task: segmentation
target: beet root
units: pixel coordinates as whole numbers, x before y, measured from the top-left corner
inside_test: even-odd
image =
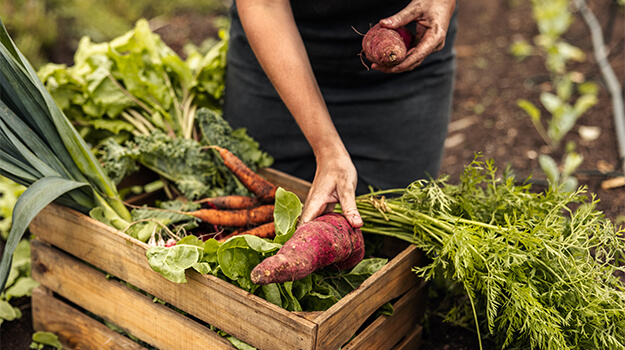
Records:
[[[293,235],[275,255],[264,260],[251,271],[251,279],[253,283],[260,285],[298,280],[304,278],[320,268],[331,266],[340,270],[352,268],[364,258],[364,242],[361,230],[351,226],[343,215],[335,213],[327,213],[314,220],[299,227]]]
[[[379,65],[387,67],[392,67],[402,62],[406,57],[408,48],[411,47],[413,40],[413,34],[406,28],[401,26],[398,30],[383,27],[378,23],[369,29],[363,38],[362,46],[365,57],[370,61]]]

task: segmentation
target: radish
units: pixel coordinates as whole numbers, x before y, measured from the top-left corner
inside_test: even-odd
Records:
[[[392,67],[402,62],[405,58],[408,50],[412,45],[414,40],[414,36],[407,28],[402,26],[398,30],[383,27],[378,23],[369,29],[363,38],[362,47],[366,58],[370,61],[379,65],[387,67]]]
[[[292,236],[275,255],[264,260],[251,271],[251,279],[253,283],[263,285],[298,280],[309,275],[319,268],[330,267],[342,270],[351,268],[358,264],[364,257],[364,240],[360,229],[351,227],[347,220],[343,215],[336,213],[327,213],[308,223],[301,225]]]

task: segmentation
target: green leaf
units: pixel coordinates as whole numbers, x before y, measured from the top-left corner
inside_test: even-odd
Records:
[[[527,100],[523,99],[519,99],[518,101],[517,99],[517,105],[527,113],[533,121],[540,121],[541,116],[541,112],[540,111],[534,104]]]
[[[584,159],[582,155],[576,152],[568,152],[564,158],[562,174],[565,178],[574,173],[574,172],[582,163]]]
[[[54,333],[38,331],[33,334],[32,338],[33,342],[46,345],[53,347],[54,347],[58,350],[59,350],[63,349],[62,345],[59,340],[57,335],[53,334]]]
[[[573,108],[574,108],[575,112],[578,117],[585,113],[586,111],[598,103],[598,98],[594,95],[590,94],[586,94],[581,96],[577,99]]]
[[[545,173],[550,183],[555,186],[559,183],[560,173],[557,164],[550,156],[544,154],[540,154],[538,158],[539,163],[542,169]]]
[[[577,88],[578,92],[582,95],[592,95],[597,96],[599,92],[599,88],[597,84],[596,83],[587,81],[580,84]]]
[[[219,265],[226,277],[238,283],[240,287],[251,292],[258,287],[251,282],[250,275],[252,269],[262,261],[262,254],[252,249],[247,242],[247,239],[243,236],[236,236],[223,243],[218,249],[217,254]]]
[[[209,264],[205,262],[201,262],[197,263],[192,264],[192,268],[202,275],[208,274],[212,272],[212,268],[211,268],[210,264]]]
[[[13,222],[0,264],[0,290],[4,290],[13,254],[18,244],[31,221],[43,208],[62,195],[79,187],[88,186],[88,184],[56,177],[44,177],[31,185],[20,197],[17,202],[13,211]]]
[[[21,313],[18,308],[13,307],[8,301],[0,299],[0,320],[12,321],[13,320],[18,319],[21,317]]]
[[[36,281],[30,277],[23,277],[18,279],[11,287],[7,288],[6,293],[6,298],[17,298],[21,297],[30,296],[33,289],[39,286],[39,282]]]
[[[294,193],[287,191],[280,187],[276,190],[275,201],[274,218],[276,230],[276,242],[283,244],[295,231],[298,219],[301,214],[302,208],[302,204],[298,197]]]
[[[195,245],[182,244],[178,244],[172,247],[167,247],[157,246],[149,248],[146,253],[149,264],[153,270],[159,273],[164,277],[173,282],[178,283],[186,283],[185,270],[192,267],[202,259],[204,252],[202,248]]]
[[[577,189],[579,184],[578,180],[574,177],[573,176],[569,176],[564,179],[564,180],[562,184],[562,190],[565,192],[573,192]]]
[[[282,306],[286,309],[292,311],[302,311],[302,307],[298,299],[294,296],[293,291],[293,282],[285,282],[279,286],[281,286],[282,294],[285,298],[286,306]]]
[[[241,237],[245,238],[246,242],[251,249],[260,253],[269,253],[274,252],[278,250],[282,247],[282,244],[273,243],[261,238],[255,236],[249,235],[242,235]]]
[[[563,102],[558,96],[551,93],[545,92],[544,92],[540,94],[540,98],[541,102],[546,109],[551,113],[553,114],[557,113],[559,109],[563,107]]]
[[[281,293],[279,286],[275,283],[272,283],[267,285],[263,285],[261,288],[263,293],[264,299],[280,307],[283,307]]]

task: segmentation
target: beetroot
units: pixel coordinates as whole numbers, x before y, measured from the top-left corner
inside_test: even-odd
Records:
[[[314,220],[299,227],[293,235],[274,256],[267,258],[255,267],[251,273],[251,279],[253,283],[261,285],[291,281],[302,279],[321,267],[332,267],[340,270],[352,268],[364,258],[364,242],[361,230],[351,226],[343,215],[335,213],[327,213]]]
[[[381,66],[390,67],[397,65],[402,62],[405,58],[408,50],[412,45],[414,37],[410,31],[406,27],[401,27],[397,30],[383,27],[378,23],[369,29],[363,38],[362,44],[363,52],[368,60]]]

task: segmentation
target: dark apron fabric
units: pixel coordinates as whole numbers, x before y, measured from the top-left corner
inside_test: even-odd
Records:
[[[388,74],[366,69],[360,58],[362,34],[373,24],[405,7],[409,1],[377,0],[344,1],[328,0],[295,0],[291,2],[298,27],[304,41],[314,71],[334,123],[353,160],[359,174],[357,194],[366,193],[369,187],[384,189],[405,187],[413,181],[431,176],[436,177],[439,171],[450,113],[455,71],[455,55],[453,46],[456,30],[455,14],[448,32],[445,49],[431,55],[414,71],[398,74]],[[237,14],[235,2],[232,8],[232,21],[226,80],[224,116],[234,128],[243,127],[275,160],[273,167],[312,182],[316,166],[311,147],[261,68],[249,46]]]

